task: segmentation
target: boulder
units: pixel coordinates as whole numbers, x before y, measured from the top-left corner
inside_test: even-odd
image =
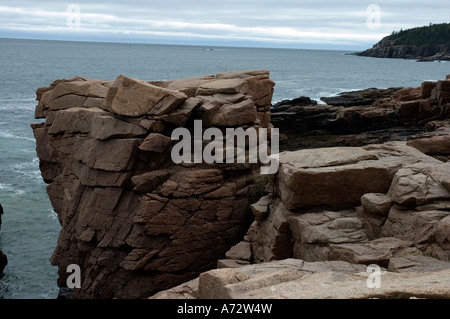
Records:
[[[302,150],[294,152],[280,154],[280,170],[277,188],[283,201],[288,209],[296,209],[304,207],[325,205],[331,207],[351,206],[360,203],[362,194],[371,193],[387,193],[396,172],[401,166],[401,158],[377,158],[376,154],[360,148],[347,148],[337,147],[335,148],[325,148],[314,150]],[[307,189],[304,185],[308,185]]]
[[[252,258],[254,262],[265,262],[275,260],[279,260],[291,257],[293,252],[293,244],[289,232],[289,224],[288,219],[291,212],[286,209],[283,203],[276,202],[270,205],[270,215],[262,222],[256,221],[252,223],[248,232],[248,236],[251,243]]]
[[[382,237],[366,243],[336,244],[330,245],[329,260],[342,260],[356,264],[363,264],[367,265],[376,264],[381,267],[387,267],[391,258],[402,253],[407,248],[413,245],[413,242],[405,241],[392,237]]]
[[[109,88],[108,93],[105,99],[104,107],[115,114],[125,116],[136,117],[148,114],[153,115],[161,115],[169,113],[182,104],[187,100],[187,96],[182,92],[161,88],[147,83],[143,81],[130,78],[121,75],[116,80],[113,87]]]
[[[421,98],[424,99],[430,98],[432,90],[436,87],[436,82],[426,81],[421,83]]]
[[[150,133],[139,146],[139,149],[145,151],[149,151],[153,152],[162,153],[167,150],[167,148],[171,145],[172,141],[171,138],[161,134],[157,133]]]
[[[450,163],[444,163],[433,165],[419,163],[417,164],[408,165],[398,170],[398,171],[395,175],[391,186],[389,190],[388,195],[393,201],[399,204],[404,205],[416,206],[428,203],[433,201],[450,198],[450,194],[448,190],[450,171]]]
[[[450,211],[440,210],[407,210],[401,209],[402,207],[394,205],[391,209],[384,225],[383,224],[381,235],[388,237],[392,236],[406,241],[410,241],[414,243],[414,245],[423,251],[426,251],[428,244],[434,242],[442,244],[442,247],[448,249],[445,245],[446,241],[446,224],[448,219],[444,219],[450,215]]]
[[[265,195],[267,196],[262,197],[259,201],[251,205],[250,207],[253,213],[253,214],[258,221],[262,221],[267,218],[267,217],[270,213],[270,209],[269,206],[273,201],[273,197],[269,195]]]
[[[230,248],[230,249],[225,255],[227,259],[239,260],[250,261],[252,255],[251,252],[251,247],[250,243],[245,241],[242,241]]]
[[[289,217],[289,223],[290,229],[295,240],[298,242],[311,244],[312,243],[321,244],[344,243],[367,241],[368,239],[363,223],[360,219],[356,217],[350,212],[323,212],[321,213],[309,213]]]
[[[384,194],[376,193],[370,193],[364,194],[361,198],[361,203],[364,209],[364,212],[368,214],[379,215],[385,216],[388,215],[390,208],[393,203],[389,196]]]

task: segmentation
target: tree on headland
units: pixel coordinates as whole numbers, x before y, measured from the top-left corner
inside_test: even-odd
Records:
[[[395,41],[395,45],[413,45],[417,46],[430,45],[450,45],[450,23],[433,24],[431,22],[429,26],[420,27],[416,27],[411,29],[405,30],[401,29],[398,32],[394,30],[389,37],[389,39]]]

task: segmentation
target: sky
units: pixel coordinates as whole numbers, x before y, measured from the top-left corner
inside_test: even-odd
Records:
[[[155,0],[146,1],[126,0],[113,0],[101,2],[82,0],[60,1],[47,0],[41,1],[0,0],[0,38],[18,38],[141,43],[207,45],[325,49],[363,50],[370,47],[394,30],[407,29],[432,23],[450,22],[450,2],[446,0],[377,1],[353,0],[318,0],[314,1],[290,0]]]

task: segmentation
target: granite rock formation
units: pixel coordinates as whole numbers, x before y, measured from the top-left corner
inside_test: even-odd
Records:
[[[226,254],[226,259],[218,261],[218,269],[202,273],[197,279],[152,296],[151,299],[168,298],[393,298],[449,298],[450,252],[450,164],[429,156],[402,141],[360,147],[340,147],[302,150],[280,153],[280,171],[270,179],[271,191],[251,206],[255,219],[242,241],[231,248]],[[379,288],[368,285],[377,267],[380,281]]]
[[[147,82],[120,76],[114,81],[77,78],[56,81],[48,87],[37,89],[36,118],[45,118],[45,122],[33,125],[42,176],[49,185],[47,190],[62,227],[51,262],[59,268],[58,285],[64,289],[68,277],[67,266],[75,263],[81,267],[81,288],[75,288],[68,298],[296,298],[449,297],[450,241],[450,121],[448,115],[450,79],[424,83],[420,88],[400,89],[367,105],[347,106],[303,105],[307,99],[299,99],[295,107],[286,102],[278,106],[282,111],[271,114],[271,101],[274,83],[270,80],[268,71],[253,70],[221,73],[179,80]],[[202,120],[203,129],[215,127],[222,133],[228,128],[263,128],[282,127],[279,113],[289,113],[283,117],[311,121],[313,129],[317,123],[325,123],[337,129],[354,128],[363,123],[381,123],[389,119],[399,125],[420,125],[426,131],[407,141],[286,151],[279,154],[279,171],[268,176],[260,174],[261,163],[226,164],[198,162],[175,164],[171,155],[177,144],[171,134],[176,129],[186,129],[190,134],[189,145],[197,146],[195,120]],[[383,284],[379,290],[369,290],[366,284],[371,274],[367,269],[369,265],[380,267]],[[202,149],[211,146],[203,140]]]
[[[421,62],[430,61],[446,61],[450,60],[450,51],[448,45],[421,45],[423,46],[414,45],[398,44],[387,36],[377,43],[371,48],[364,51],[355,53],[355,55],[367,57],[385,58],[413,59]]]
[[[170,136],[176,128],[186,128],[194,139],[194,120],[202,120],[203,129],[215,127],[223,131],[227,128],[270,128],[270,109],[274,83],[266,70],[249,70],[168,81],[147,82],[120,75],[114,82],[79,77],[54,81],[51,86],[37,89],[36,118],[44,118],[45,122],[32,125],[37,144],[37,150],[43,179],[48,183],[47,191],[62,227],[51,262],[59,268],[58,286],[65,288],[69,273],[66,268],[71,264],[79,265],[81,272],[81,288],[75,288],[68,298],[139,298],[184,282],[215,266],[218,259],[224,258],[226,251],[240,240],[249,226],[249,201],[259,196],[267,178],[259,174],[259,163],[242,163],[238,165],[198,162],[174,164],[170,154],[177,141]]]
[[[449,81],[448,77],[443,81],[423,83],[420,88],[394,90],[393,95],[375,100],[370,107],[389,108],[401,123],[423,125],[425,131],[407,141],[393,141],[354,147],[329,147],[281,152],[279,156],[280,169],[270,179],[264,195],[250,206],[255,219],[243,239],[225,254],[226,258],[218,261],[217,269],[202,273],[198,278],[152,296],[151,298],[392,298],[449,298],[450,250],[450,122],[446,94]],[[368,266],[380,268],[381,286],[372,290],[367,283],[371,275]],[[335,106],[307,106],[312,111]],[[353,108],[341,106],[341,110]]]
[[[387,298],[399,299],[404,298],[420,298],[445,299],[450,298],[450,269],[447,262],[439,261],[429,257],[400,257],[392,258],[389,264],[389,270],[383,269],[379,271],[379,287],[371,272],[367,272],[367,267],[359,264],[353,264],[343,261],[308,262],[297,259],[288,259],[244,266],[237,268],[221,268],[203,273],[196,279],[154,295],[149,299],[210,299],[214,298],[227,299],[346,299]]]
[[[305,148],[315,148],[335,146],[360,146],[398,140],[412,140],[417,138],[427,130],[433,130],[433,124],[428,125],[428,123],[447,119],[450,105],[449,93],[450,78],[434,82],[428,81],[416,88],[406,88],[396,87],[385,89],[369,89],[342,93],[334,97],[324,97],[320,99],[328,104],[295,106],[295,98],[292,102],[284,101],[281,107],[276,105],[272,108],[271,121],[275,127],[279,127],[283,137],[281,146],[282,150],[293,150]]]

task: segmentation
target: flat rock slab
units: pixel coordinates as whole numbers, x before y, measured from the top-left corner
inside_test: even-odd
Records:
[[[161,115],[169,113],[182,104],[188,97],[184,93],[159,87],[140,80],[129,78],[121,75],[116,80],[113,87],[110,88],[106,97],[104,105],[107,109],[118,115],[136,117],[148,114],[155,115]]]
[[[446,270],[450,269],[450,262],[446,261],[437,260],[433,258],[425,256],[408,256],[406,257],[395,257],[391,258],[388,266],[388,270],[394,272],[403,272],[420,273],[424,273],[432,271]]]
[[[366,243],[350,244],[334,244],[330,245],[329,259],[334,260],[343,260],[352,263],[363,264],[367,265],[374,264],[381,266],[386,267],[390,259],[404,250],[404,249],[413,245],[413,243],[409,241],[405,241],[392,237],[385,237],[383,238],[379,238]]]
[[[308,262],[296,259],[286,259],[284,260],[233,268],[217,269],[202,273],[196,281],[192,281],[154,295],[150,299],[157,299],[171,298],[176,299],[194,298],[199,299],[354,299],[379,298],[450,298],[450,268],[446,268],[442,261],[439,267],[430,268],[426,266],[419,271],[403,272],[391,272],[381,268],[377,275],[379,279],[379,286],[374,288],[372,274],[368,271],[367,267],[362,265],[355,265],[344,261]],[[421,258],[409,259],[410,263],[420,265],[430,265],[433,260],[429,260],[426,264]]]

